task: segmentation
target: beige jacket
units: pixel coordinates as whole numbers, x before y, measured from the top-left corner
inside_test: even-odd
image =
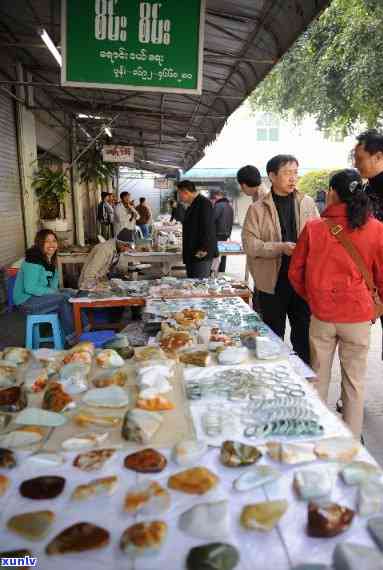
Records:
[[[249,270],[253,278],[256,289],[273,295],[281,266],[283,245],[278,213],[271,192],[264,196],[263,200],[257,202],[250,206],[247,212],[242,231],[243,248],[247,256]],[[298,236],[308,220],[320,217],[313,198],[295,191],[295,211]]]
[[[260,186],[259,187],[257,193],[254,197],[253,195],[252,202],[254,203],[258,203],[256,202],[263,200],[266,195],[270,193],[270,190],[268,189],[263,185],[262,185]]]
[[[117,253],[116,248],[116,239],[111,239],[97,245],[90,252],[82,269],[79,280],[79,289],[86,289],[93,288],[108,280],[108,274],[115,254]]]

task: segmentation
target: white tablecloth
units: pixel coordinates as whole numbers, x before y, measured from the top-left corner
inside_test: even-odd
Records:
[[[237,570],[287,570],[294,564],[310,561],[330,563],[334,547],[338,542],[346,540],[373,546],[366,529],[366,520],[356,515],[349,531],[332,539],[313,539],[306,535],[307,504],[297,499],[292,488],[293,472],[299,468],[310,468],[313,464],[305,464],[297,466],[283,466],[269,459],[265,453],[259,462],[272,464],[283,472],[282,477],[275,483],[255,491],[240,493],[232,490],[232,483],[246,468],[232,469],[219,464],[219,448],[211,448],[200,462],[220,476],[220,482],[216,489],[203,496],[193,496],[170,490],[172,499],[171,510],[153,518],[165,520],[169,526],[167,539],[159,555],[132,560],[125,557],[119,550],[118,543],[123,530],[138,520],[149,520],[151,517],[133,517],[123,512],[124,495],[129,487],[145,479],[155,479],[165,486],[169,475],[183,470],[170,459],[170,450],[160,450],[168,457],[168,465],[162,473],[155,475],[137,474],[122,467],[124,458],[130,451],[119,450],[102,470],[85,473],[72,466],[74,453],[67,453],[64,466],[47,468],[33,460],[19,454],[19,466],[11,471],[0,470],[11,478],[11,486],[0,500],[0,550],[27,548],[38,557],[38,567],[42,570],[62,570],[75,566],[77,570],[92,570],[100,568],[146,570],[180,570],[184,568],[187,554],[190,548],[208,542],[192,538],[178,528],[178,520],[181,513],[197,503],[228,498],[230,505],[231,533],[229,537],[222,537],[223,541],[231,543],[239,549],[241,556]],[[76,555],[48,556],[44,554],[45,545],[59,532],[71,524],[84,521],[95,523],[109,530],[111,534],[110,546],[100,550]],[[289,508],[276,529],[267,534],[243,530],[239,524],[240,511],[244,505],[268,499],[283,499],[289,500]],[[56,519],[47,538],[36,542],[25,540],[6,530],[6,522],[11,516],[25,512],[45,509],[54,510]],[[23,480],[41,475],[59,475],[66,478],[66,484],[62,495],[52,501],[33,501],[22,497],[19,493],[19,485]],[[72,491],[79,484],[107,475],[117,475],[119,479],[118,491],[111,497],[102,497],[79,503],[69,501]],[[346,486],[337,476],[331,499],[343,505],[356,509],[356,488]],[[347,435],[347,428],[329,411],[321,404],[320,413],[328,434]],[[316,461],[315,469],[338,469],[335,464]],[[373,461],[363,448],[357,458]]]

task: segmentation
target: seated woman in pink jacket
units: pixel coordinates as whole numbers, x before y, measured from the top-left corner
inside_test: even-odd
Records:
[[[341,396],[343,403],[343,418],[355,435],[360,438],[363,422],[364,382],[366,372],[371,322],[374,318],[374,305],[371,294],[363,277],[355,262],[345,248],[331,232],[328,222],[335,223],[360,254],[367,268],[371,273],[380,296],[383,300],[383,224],[371,217],[369,199],[363,191],[361,178],[356,170],[346,169],[336,173],[331,177],[326,206],[321,219],[308,222],[300,236],[290,264],[289,279],[296,292],[307,301],[311,309],[310,338],[311,364],[318,377],[317,388],[322,399],[327,400],[332,364],[335,350],[338,345],[341,368]]]

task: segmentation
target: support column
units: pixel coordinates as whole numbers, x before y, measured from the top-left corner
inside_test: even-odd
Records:
[[[79,176],[77,163],[73,163],[76,153],[77,146],[76,127],[75,123],[72,119],[71,130],[71,143],[70,147],[71,155],[71,162],[73,164],[70,171],[72,194],[72,198],[75,227],[75,236],[77,245],[85,246],[84,221],[83,216],[82,191],[79,181]]]
[[[33,112],[28,109],[22,103],[16,102],[17,128],[17,133],[19,162],[21,189],[21,197],[24,221],[25,240],[28,248],[33,245],[36,232],[39,228],[39,212],[38,201],[32,186],[33,175],[37,168],[37,148],[35,118]]]

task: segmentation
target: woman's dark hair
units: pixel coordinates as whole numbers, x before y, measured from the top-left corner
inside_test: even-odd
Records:
[[[363,189],[363,182],[358,172],[353,169],[346,169],[337,172],[330,178],[329,187],[335,190],[341,202],[345,203],[347,208],[347,217],[349,225],[352,229],[360,228],[366,223],[371,212],[370,203],[369,199]]]
[[[34,241],[35,246],[40,252],[43,257],[45,257],[44,250],[44,244],[48,236],[52,234],[58,243],[58,240],[57,235],[51,230],[47,229],[43,229],[38,231],[35,237],[35,243]],[[52,258],[50,262],[50,265],[57,266],[57,249],[56,251]]]

